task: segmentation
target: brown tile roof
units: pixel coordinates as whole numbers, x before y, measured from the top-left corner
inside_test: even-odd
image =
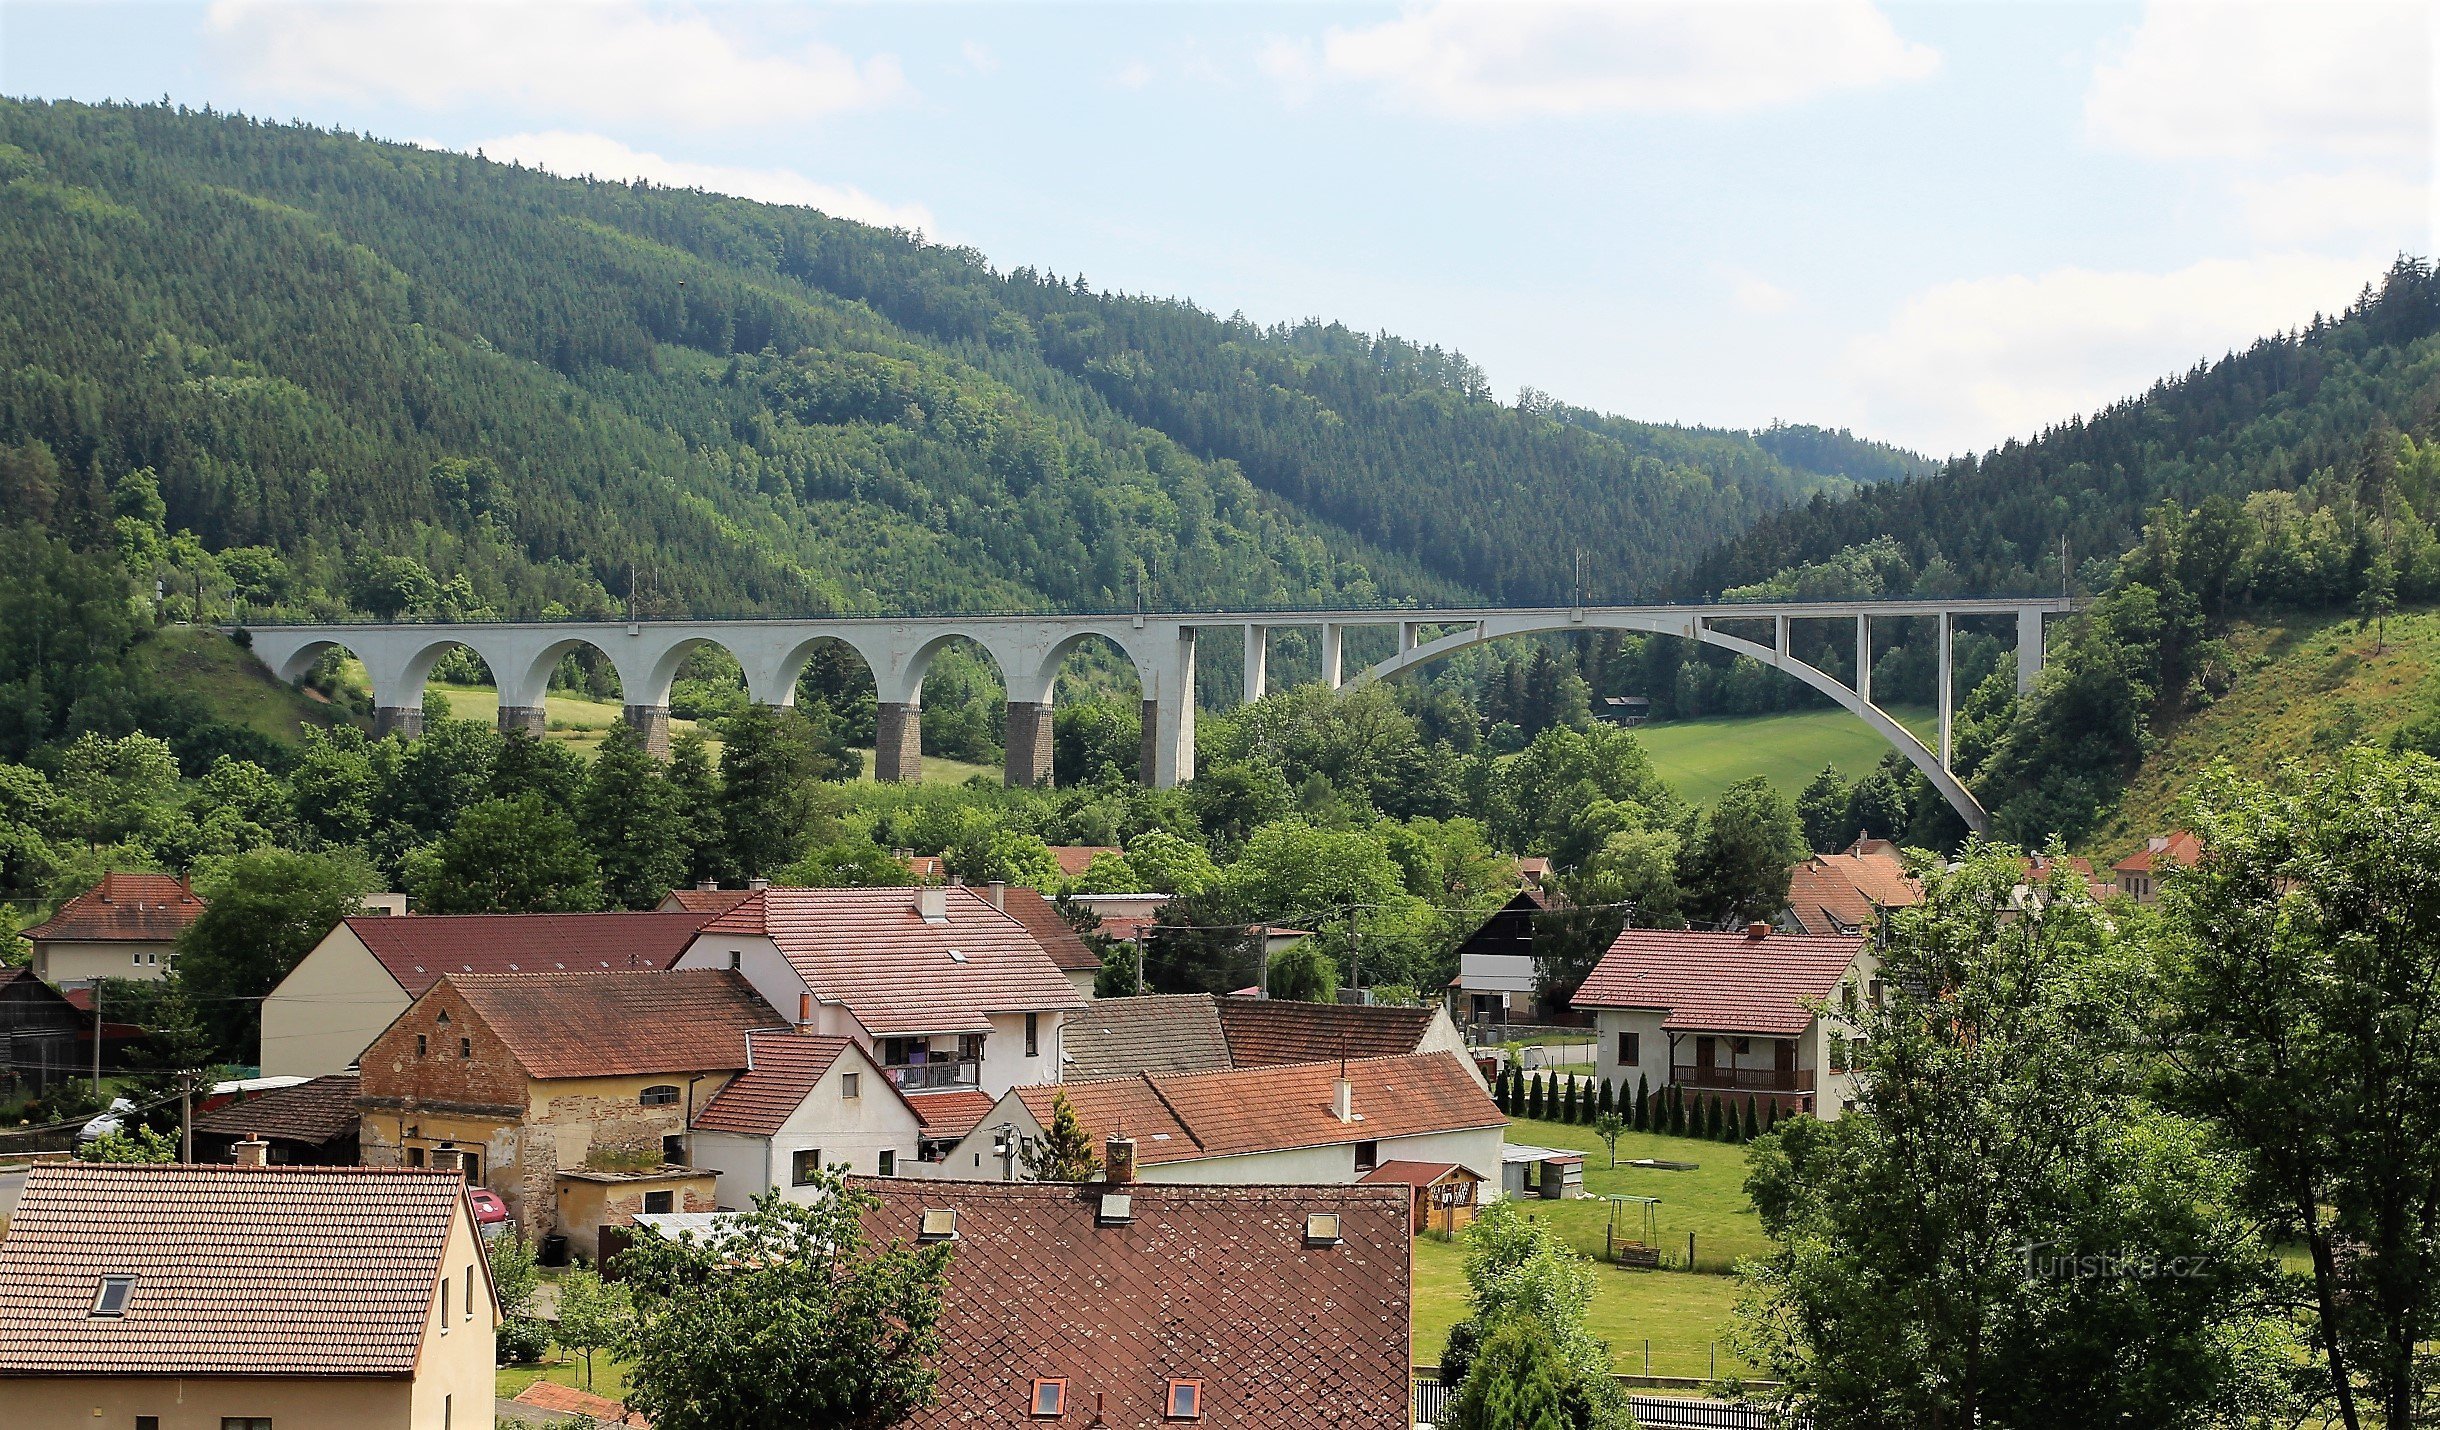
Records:
[[[1913,907],[1923,901],[1922,883],[1908,872],[1904,860],[1893,846],[1866,847],[1860,842],[1846,852],[1823,856],[1824,862],[1844,873],[1866,897],[1883,908]]]
[[[788,1030],[748,1034],[750,1066],[715,1095],[697,1114],[695,1127],[769,1137],[779,1131],[842,1056],[850,1056],[865,1072],[864,1086],[872,1096],[907,1099],[854,1040]]]
[[[1864,937],[1771,934],[1758,940],[1748,934],[1628,928],[1621,933],[1572,1000],[1577,1008],[1639,1008],[1668,1010],[1663,1029],[1793,1036],[1803,1033],[1813,1017],[1805,1004],[1829,996],[1864,945]]]
[[[1439,1011],[1435,1008],[1327,1004],[1270,999],[1218,999],[1218,1016],[1227,1041],[1232,1066],[1241,1067],[1316,1062],[1329,1059],[1385,1057],[1415,1052]]]
[[[23,937],[36,941],[109,942],[165,942],[173,940],[202,913],[206,902],[194,894],[183,878],[150,873],[109,872],[94,886],[70,899],[45,922],[23,931]]]
[[[957,1089],[917,1093],[907,1098],[924,1125],[926,1137],[960,1139],[978,1125],[997,1103],[990,1095],[971,1089]]]
[[[322,1076],[291,1087],[273,1089],[195,1117],[194,1130],[242,1137],[248,1135],[318,1145],[355,1132],[360,1121],[356,1101],[360,1093],[360,1077],[354,1073]]]
[[[671,890],[655,911],[713,914],[724,913],[749,897],[752,891],[744,889],[705,889],[686,887]]]
[[[445,980],[496,1035],[530,1076],[539,1079],[616,1076],[736,1069],[745,1067],[745,1033],[789,1026],[736,971],[602,972],[495,975],[449,975]]]
[[[844,1005],[872,1036],[989,1031],[988,1013],[1082,1009],[1086,1004],[1022,922],[991,906],[980,891],[962,888],[944,889],[945,922],[929,924],[914,910],[914,890],[900,888],[764,889],[704,927],[705,938],[726,934],[769,937],[819,999]]]
[[[1131,1076],[1143,1072],[1173,1073],[1211,1070],[1230,1066],[1229,1047],[1218,1009],[1219,1000],[1208,994],[1179,994],[1093,1000],[1084,1011],[1070,1015],[1063,1024],[1062,1046],[1065,1080]]]
[[[1787,906],[1802,933],[1824,935],[1859,930],[1875,919],[1874,905],[1844,872],[1826,864],[1820,855],[1791,867]]]
[[[1071,879],[1083,873],[1095,857],[1103,854],[1122,855],[1124,851],[1114,846],[1049,846],[1049,851],[1056,862],[1062,876]]]
[[[1390,1184],[1427,1188],[1453,1172],[1470,1172],[1459,1164],[1438,1162],[1390,1161],[1381,1164],[1357,1180],[1363,1184]]]
[[[1027,929],[1062,972],[1098,971],[1103,963],[1060,912],[1056,904],[1032,888],[1010,886],[1003,891],[1004,911]]]
[[[853,1184],[880,1199],[864,1220],[875,1237],[913,1243],[926,1208],[954,1208],[959,1224],[944,1303],[937,1397],[907,1422],[914,1430],[1025,1425],[1034,1378],[1066,1379],[1069,1426],[1092,1419],[1097,1398],[1110,1426],[1161,1426],[1170,1377],[1203,1381],[1203,1424],[1271,1430],[1407,1430],[1412,1261],[1409,1195],[1396,1187],[1275,1187],[1132,1184],[1127,1223],[1100,1225],[1100,1185],[856,1179]],[[1309,1247],[1305,1219],[1318,1211],[1339,1216],[1339,1243]]]
[[[2158,862],[2169,862],[2183,868],[2192,868],[2200,861],[2203,851],[2199,839],[2189,831],[2180,829],[2147,840],[2146,847],[2122,859],[2111,867],[2119,873],[2153,873]]]
[[[464,1204],[465,1183],[455,1174],[407,1169],[347,1167],[213,1167],[68,1163],[32,1168],[0,1253],[0,1375],[405,1376],[413,1373],[452,1221]],[[103,1275],[137,1277],[122,1319],[89,1316]]]
[[[347,919],[346,924],[410,997],[419,996],[443,975],[537,973],[670,968],[708,918],[699,912],[368,916]]]
[[[1236,1069],[1019,1088],[1012,1091],[1038,1123],[1049,1124],[1055,1095],[1063,1091],[1095,1141],[1120,1132],[1138,1139],[1138,1162],[1149,1164],[1343,1144],[1506,1125],[1507,1119],[1454,1053],[1435,1052],[1352,1061]],[[1334,1086],[1343,1066],[1353,1087],[1354,1121],[1340,1122],[1333,1113]]]
[[[649,1428],[651,1422],[639,1412],[627,1411],[623,1402],[545,1380],[537,1380],[513,1398],[513,1403],[535,1409],[576,1417],[584,1417],[606,1424]]]

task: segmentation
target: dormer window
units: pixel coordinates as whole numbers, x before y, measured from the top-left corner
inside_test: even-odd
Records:
[[[1165,1415],[1170,1420],[1199,1420],[1201,1416],[1201,1379],[1172,1379],[1167,1384]]]
[[[117,1319],[124,1316],[136,1278],[130,1275],[109,1275],[101,1278],[89,1314],[95,1318]]]
[[[1036,1378],[1032,1383],[1030,1415],[1039,1419],[1056,1419],[1063,1415],[1066,1381],[1062,1378]]]

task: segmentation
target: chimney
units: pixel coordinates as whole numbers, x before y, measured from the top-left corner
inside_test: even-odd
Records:
[[[757,876],[749,879],[747,885],[748,890],[768,890],[771,886],[771,882],[767,877]]]
[[[1339,1075],[1335,1081],[1333,1093],[1333,1116],[1342,1123],[1350,1123],[1355,1120],[1352,1083],[1346,1074],[1344,1062],[1342,1063]]]
[[[708,878],[699,881],[696,887],[699,892],[716,892],[721,888],[717,879]]]
[[[917,913],[926,923],[945,923],[947,919],[946,889],[938,885],[924,885],[916,887],[914,906]]]
[[[115,872],[105,871],[99,884],[98,901],[104,903],[113,903]]]
[[[812,1007],[812,997],[810,992],[800,992],[800,1004],[797,1021],[800,1026],[806,1026],[811,1024],[813,1020]]]
[[[263,1167],[268,1165],[269,1144],[256,1133],[249,1133],[247,1138],[236,1143],[233,1150],[235,1164],[240,1166]]]
[[[1104,1180],[1112,1186],[1129,1184],[1135,1181],[1137,1144],[1134,1139],[1120,1135],[1112,1135],[1105,1141]]]
[[[178,878],[181,902],[194,902],[191,886],[191,874],[183,871]]]
[[[1745,931],[1746,938],[1750,941],[1761,941],[1768,937],[1772,926],[1767,922],[1755,921],[1748,924]]]
[[[1005,911],[1007,886],[1006,881],[1001,879],[994,879],[989,882],[988,891],[989,900],[994,910]]]

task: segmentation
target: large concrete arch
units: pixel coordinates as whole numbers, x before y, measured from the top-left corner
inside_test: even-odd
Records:
[[[1588,611],[1545,622],[1482,621],[1459,633],[1417,645],[1402,635],[1400,654],[1358,673],[1344,688],[1353,690],[1497,639],[1572,631],[1605,630],[1667,635],[1719,647],[1783,671],[1824,694],[1868,724],[1921,771],[1973,830],[1987,834],[1991,818],[1980,801],[1945,764],[1951,711],[1946,688],[1954,621],[1941,612],[1940,646],[1942,751],[1935,752],[1863,693],[1788,652],[1788,616],[1760,610],[1750,617],[1738,614],[1674,617],[1656,614]],[[1772,619],[1777,631],[1772,647],[1712,627],[1712,619]],[[1859,655],[1869,649],[1869,615],[1857,614]],[[2031,662],[2038,669],[2038,644]],[[1869,689],[1868,664],[1862,682]]]

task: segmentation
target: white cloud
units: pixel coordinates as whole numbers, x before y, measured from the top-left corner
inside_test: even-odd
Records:
[[[1464,118],[1583,115],[1608,112],[1726,114],[1783,106],[1837,91],[1925,77],[1939,68],[1940,55],[1928,46],[1905,40],[1870,0],[1808,0],[1804,3],[1696,3],[1692,0],[1599,4],[1451,0],[1409,8],[1395,19],[1357,28],[1331,27],[1319,42],[1319,69],[1332,78],[1371,83],[1413,108]],[[1310,51],[1274,45],[1261,58],[1273,78],[1293,80],[1314,66]]]
[[[976,75],[994,74],[1000,67],[1000,61],[994,52],[977,41],[967,40],[961,46],[961,56],[968,70]]]
[[[554,121],[641,122],[705,129],[801,120],[888,103],[909,89],[897,61],[886,54],[862,60],[822,43],[767,47],[731,34],[698,13],[655,9],[621,0],[598,3],[496,4],[456,0],[309,5],[272,0],[214,0],[206,26],[223,61],[259,90],[285,98],[375,97],[436,112],[467,105],[504,105]]]
[[[1752,272],[1726,264],[1714,264],[1714,271],[1728,286],[1730,301],[1739,311],[1750,314],[1767,315],[1785,312],[1795,304],[1795,295],[1787,289]]]
[[[1150,85],[1156,76],[1151,64],[1140,57],[1127,59],[1114,74],[1114,82],[1123,89],[1140,90]]]
[[[823,183],[784,169],[762,169],[693,162],[637,150],[602,135],[564,131],[511,134],[460,147],[502,162],[519,162],[567,177],[591,176],[606,179],[643,179],[670,186],[696,188],[777,204],[810,207],[831,215],[881,226],[919,229],[937,237],[933,216],[923,205],[890,203],[854,187]]]
[[[1881,331],[1855,339],[1847,351],[1846,376],[1862,409],[1854,424],[1935,454],[1980,449],[2140,393],[2156,380],[2346,306],[2379,271],[2379,260],[2267,255],[2250,259],[2208,260],[2165,274],[2074,269],[1943,283],[1911,297]]]
[[[2270,244],[2291,245],[2338,237],[2369,237],[2399,250],[2429,253],[2440,247],[2440,220],[2435,220],[2435,190],[2433,184],[2371,170],[2325,174],[2301,173],[2236,180],[2234,188],[2256,238]]]
[[[2237,158],[2419,155],[2428,152],[2434,115],[2435,54],[2432,12],[2425,3],[2361,0],[2344,3],[2260,3],[2256,0],[2153,0],[2122,50],[2095,68],[2085,99],[2088,134],[2104,145],[2158,158]]]

